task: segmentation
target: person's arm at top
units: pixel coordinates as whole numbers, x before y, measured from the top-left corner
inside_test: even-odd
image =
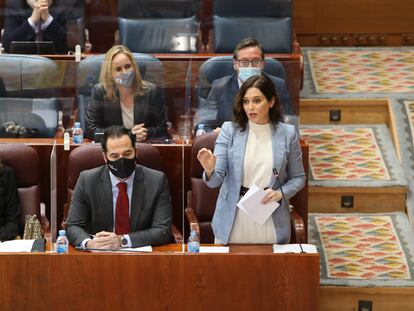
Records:
[[[283,186],[283,190],[285,195],[289,199],[295,195],[298,191],[302,189],[305,184],[306,177],[303,165],[301,148],[297,133],[293,126],[291,126],[291,130],[289,132],[289,136],[288,140],[289,144],[289,152],[287,155],[287,178],[286,182]]]
[[[137,247],[149,245],[157,245],[166,244],[171,242],[172,216],[171,198],[169,190],[168,183],[166,176],[163,173],[158,186],[153,204],[152,222],[150,228],[130,233],[129,236],[133,247]]]
[[[17,3],[12,1],[7,1],[5,5],[5,10],[4,33],[3,37],[2,44],[6,52],[10,52],[10,43],[13,41],[35,41],[36,32],[29,23],[28,18],[30,14],[25,15],[23,8],[17,6]]]
[[[294,109],[293,104],[290,97],[289,91],[287,87],[286,81],[281,79],[281,86],[279,90],[278,89],[278,94],[282,108],[282,111],[283,115],[293,115],[294,113]]]
[[[90,219],[90,208],[87,203],[85,191],[85,179],[82,171],[77,182],[72,196],[67,218],[67,225],[66,230],[69,241],[72,245],[76,246],[80,246],[82,242],[91,239],[90,235],[86,231],[88,227]]]
[[[106,104],[104,97],[105,92],[100,84],[96,84],[92,89],[90,98],[87,107],[86,117],[87,129],[87,137],[93,139],[95,133],[100,133],[104,132],[105,128],[103,122],[103,113],[104,107],[102,106]]]
[[[148,95],[148,103],[149,107],[147,109],[151,111],[149,115],[149,120],[144,123],[147,128],[147,138],[161,137],[167,135],[167,124],[166,107],[164,97],[161,89],[154,85],[149,91]]]

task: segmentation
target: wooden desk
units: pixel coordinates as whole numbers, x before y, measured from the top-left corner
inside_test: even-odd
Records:
[[[69,255],[43,254],[0,254],[0,273],[3,279],[0,283],[1,307],[5,310],[90,310],[257,310],[319,310],[319,254],[271,254],[271,245],[263,246],[239,246],[231,247],[231,254],[197,254],[173,253],[181,249],[181,245],[171,245],[156,248],[154,253],[125,255],[117,254],[87,253],[71,251]]]

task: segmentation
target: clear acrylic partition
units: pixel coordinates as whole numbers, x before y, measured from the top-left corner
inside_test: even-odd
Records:
[[[50,240],[48,241],[50,246],[50,251],[53,251],[57,236],[57,216],[58,212],[57,199],[58,186],[57,179],[57,150],[56,141],[54,141],[50,155],[50,221],[49,219],[50,225]]]

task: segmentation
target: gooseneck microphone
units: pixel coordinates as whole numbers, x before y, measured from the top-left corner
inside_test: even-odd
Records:
[[[278,172],[276,168],[273,168],[272,170],[275,178],[275,182],[277,186],[277,188],[279,188],[282,195],[282,199],[284,204],[285,204],[288,209],[290,218],[291,224],[294,230],[293,230],[295,234],[295,238],[300,248],[300,253],[306,253],[303,249],[299,239],[297,233],[295,229],[295,225],[294,220],[291,213],[293,209],[294,208],[290,205],[289,205],[283,190],[282,187],[282,186],[279,180],[279,176]]]

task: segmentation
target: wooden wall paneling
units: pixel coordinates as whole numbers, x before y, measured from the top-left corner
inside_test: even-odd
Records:
[[[414,3],[409,0],[398,0],[394,1],[382,0],[377,1],[373,0],[364,1],[356,0],[351,0],[347,1],[343,0],[336,1],[324,0],[296,0],[294,6],[294,25],[299,41],[302,46],[313,45],[363,45],[405,45],[414,44]]]
[[[261,247],[267,251],[250,251],[248,246],[236,253],[224,254],[174,254],[178,246],[172,246],[169,250],[147,254],[121,255],[73,252],[68,255],[40,254],[0,254],[0,271],[3,280],[0,284],[2,308],[6,310],[47,310],[58,307],[59,310],[93,309],[106,310],[113,309],[166,310],[236,310],[319,310],[319,254],[271,254],[271,246]]]

